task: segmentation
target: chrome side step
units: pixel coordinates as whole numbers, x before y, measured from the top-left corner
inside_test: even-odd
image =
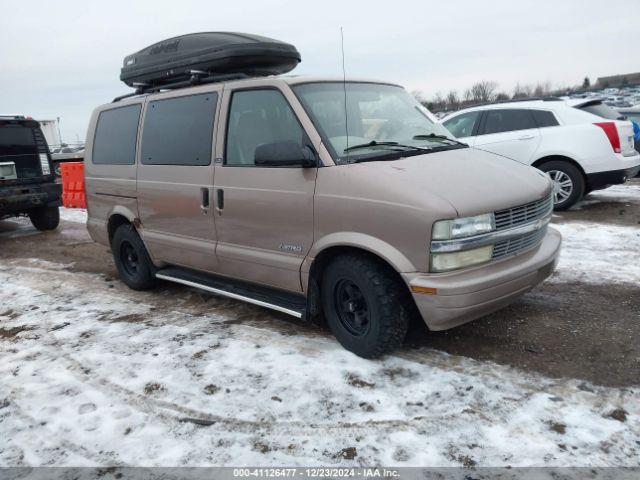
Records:
[[[155,274],[156,278],[196,288],[212,293],[284,313],[299,318],[303,317],[306,306],[306,301],[302,295],[290,294],[280,292],[271,294],[268,288],[260,286],[255,286],[231,280],[227,282],[216,276],[210,276],[197,272],[172,267],[159,271]]]

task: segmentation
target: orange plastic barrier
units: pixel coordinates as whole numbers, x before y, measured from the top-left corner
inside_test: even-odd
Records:
[[[63,188],[62,200],[63,204],[66,208],[79,208],[86,209],[86,200],[84,176],[84,166],[83,162],[65,162],[60,164]]]

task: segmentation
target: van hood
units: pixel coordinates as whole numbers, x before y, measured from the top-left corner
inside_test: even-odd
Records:
[[[541,199],[550,194],[552,189],[552,184],[549,178],[537,169],[496,154],[470,148],[465,148],[414,156],[394,161],[366,162],[357,165],[365,169],[364,176],[381,177],[377,180],[386,186],[385,192],[401,192],[403,202],[410,202],[410,198],[424,200],[424,208],[430,208],[429,203],[434,196],[450,204],[461,217],[471,216],[521,205]]]

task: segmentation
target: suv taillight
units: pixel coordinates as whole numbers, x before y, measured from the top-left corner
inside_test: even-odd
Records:
[[[616,124],[613,122],[602,122],[593,124],[603,129],[615,153],[621,153],[621,146],[620,139]]]

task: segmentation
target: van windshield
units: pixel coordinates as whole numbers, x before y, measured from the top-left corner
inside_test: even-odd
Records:
[[[464,147],[445,128],[431,120],[423,107],[401,87],[383,84],[350,82],[319,82],[296,85],[293,89],[321,135],[336,163],[341,164],[355,161],[397,158],[456,148]]]

